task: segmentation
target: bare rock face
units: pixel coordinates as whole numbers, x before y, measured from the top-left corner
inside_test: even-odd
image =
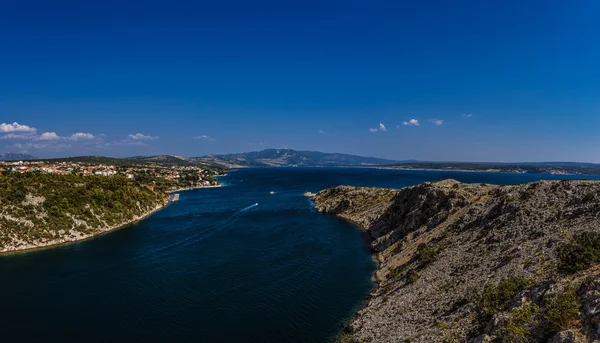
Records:
[[[502,342],[545,342],[552,337],[585,337],[583,341],[594,341],[600,337],[600,268],[592,268],[573,275],[565,275],[559,268],[558,247],[582,232],[600,233],[600,182],[586,181],[542,181],[524,185],[504,186],[465,184],[452,180],[427,183],[398,190],[342,186],[321,191],[313,197],[317,211],[334,214],[357,223],[371,238],[371,249],[377,254],[380,264],[376,275],[380,285],[369,299],[368,304],[348,326],[356,340],[367,342]],[[527,280],[518,291],[505,301],[507,305],[493,316],[489,313],[482,315],[482,294],[508,280]],[[577,304],[567,298],[570,314],[577,317],[571,321],[556,319],[555,311],[563,311],[564,304],[553,299],[568,289],[576,289]],[[509,292],[498,286],[497,293]],[[550,308],[553,301],[559,309]]]

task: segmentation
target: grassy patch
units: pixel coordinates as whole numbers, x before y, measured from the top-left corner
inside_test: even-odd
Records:
[[[559,263],[558,267],[561,272],[566,273],[575,273],[589,268],[595,263],[600,262],[600,233],[592,232],[584,232],[571,238],[569,242],[560,245],[557,249],[559,259]]]

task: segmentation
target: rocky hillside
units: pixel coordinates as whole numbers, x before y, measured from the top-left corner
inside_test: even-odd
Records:
[[[122,176],[105,177],[99,176],[55,175],[29,173],[25,174],[10,173],[0,176],[0,252],[14,251],[46,246],[84,239],[124,225],[142,218],[164,206],[169,198],[166,193],[152,191],[146,187],[136,185]]]
[[[600,206],[600,183],[589,181],[546,181],[514,186],[497,186],[478,184],[462,184],[453,179],[396,190],[340,186],[319,192],[314,198],[317,211],[331,213],[358,223],[371,237],[371,247],[380,261],[377,277],[380,285],[368,301],[368,305],[352,320],[340,341],[347,342],[589,342],[600,340]]]

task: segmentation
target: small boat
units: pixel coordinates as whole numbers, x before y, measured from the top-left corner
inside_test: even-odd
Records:
[[[271,196],[272,195],[276,193],[273,191],[270,192]]]

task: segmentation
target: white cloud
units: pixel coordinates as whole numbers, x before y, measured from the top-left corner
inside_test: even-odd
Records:
[[[375,133],[380,131],[385,132],[387,131],[387,129],[385,125],[381,123],[378,124],[380,125],[376,128],[369,128],[369,132]]]
[[[41,140],[48,140],[46,141],[53,140],[58,140],[61,138],[54,132],[46,132],[42,134],[41,134],[38,139]]]
[[[199,140],[211,141],[214,141],[215,139],[207,135],[202,135],[198,136],[192,138],[194,139]]]
[[[13,132],[34,132],[38,129],[25,125],[21,125],[16,122],[15,122],[11,124],[4,123],[0,124],[0,132],[6,132],[4,133]]]
[[[437,126],[441,126],[444,122],[444,120],[436,119],[430,119],[429,121],[435,125]]]
[[[154,140],[159,138],[159,137],[141,134],[142,133],[138,133],[134,134],[129,134],[128,137],[129,138],[133,140],[139,141],[140,140]]]
[[[324,134],[326,132],[324,130],[320,130],[318,131],[320,134]]]
[[[467,114],[468,113],[464,113],[463,116],[464,117],[468,118],[472,117],[472,114],[471,113]]]
[[[77,141],[80,140],[91,140],[95,138],[95,137],[93,134],[89,133],[84,133],[80,132],[74,134],[69,137],[69,140]]]
[[[408,126],[420,126],[420,125],[419,121],[415,119],[411,119],[411,120],[403,122],[403,125]]]

